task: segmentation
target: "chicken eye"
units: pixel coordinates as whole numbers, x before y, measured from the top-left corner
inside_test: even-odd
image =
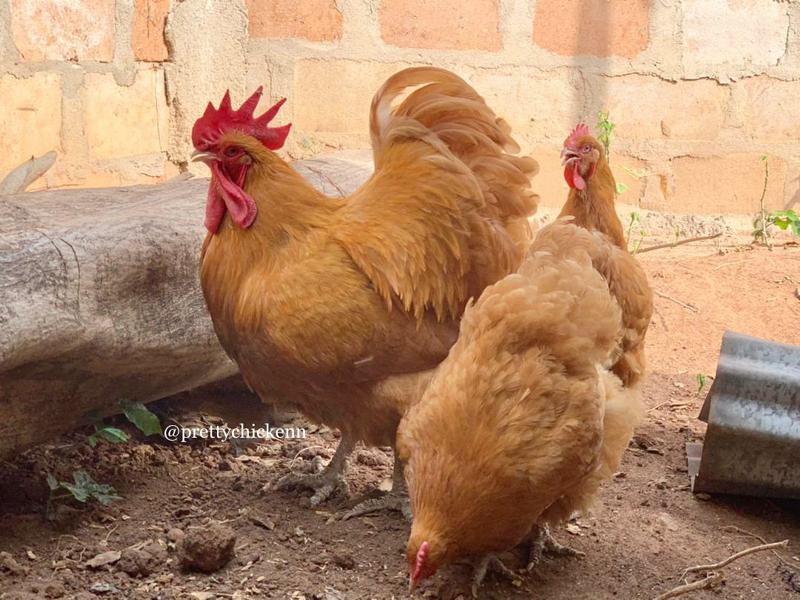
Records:
[[[234,146],[233,146],[226,148],[224,151],[224,155],[229,158],[233,158],[240,154],[240,149]]]
[[[587,153],[591,151],[591,146],[589,145],[585,145],[582,150],[583,153]]]

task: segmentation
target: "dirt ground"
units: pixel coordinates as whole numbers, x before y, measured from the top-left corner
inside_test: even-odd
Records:
[[[288,469],[310,469],[316,457],[330,458],[336,439],[332,432],[311,427],[308,440],[264,443],[246,448],[240,456],[227,442],[185,444],[146,440],[122,420],[116,422],[133,436],[128,444],[101,444],[93,449],[86,444],[88,430],[67,435],[51,444],[28,451],[0,468],[0,552],[0,594],[0,598],[282,598],[294,600],[381,599],[408,598],[404,551],[408,527],[399,514],[383,514],[344,522],[334,519],[342,504],[310,509],[306,492],[276,492],[263,489]],[[649,412],[625,457],[621,472],[607,485],[592,514],[579,519],[555,537],[586,553],[585,558],[548,559],[516,586],[490,575],[481,593],[481,598],[650,599],[678,585],[683,568],[716,561],[759,542],[789,539],[788,549],[751,555],[726,566],[722,585],[685,597],[757,600],[798,598],[800,584],[800,514],[797,503],[730,497],[695,497],[689,490],[684,443],[700,439],[705,426],[696,419],[703,398],[697,392],[697,374],[714,375],[722,332],[728,328],[752,335],[800,345],[800,246],[752,249],[740,240],[726,239],[639,255],[657,293],[656,312],[648,338],[650,374],[643,393]],[[175,545],[193,525],[208,529],[211,522],[222,522],[236,534],[235,556],[224,568],[210,575],[183,571]],[[45,518],[47,499],[46,472],[67,480],[76,469],[85,469],[96,481],[112,484],[123,498],[107,507],[62,507],[54,522]],[[391,475],[391,456],[388,450],[359,450],[351,463],[350,478],[356,495]],[[419,598],[469,598],[469,569],[459,566],[440,574],[417,592]],[[156,406],[163,422],[205,419],[196,409],[199,391],[178,401],[163,401]],[[86,562],[99,555],[110,563],[91,566]]]

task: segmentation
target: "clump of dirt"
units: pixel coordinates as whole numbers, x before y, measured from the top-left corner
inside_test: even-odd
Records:
[[[233,558],[236,538],[235,532],[229,527],[221,524],[212,523],[206,526],[195,526],[187,529],[184,539],[180,546],[180,561],[183,567],[189,570],[195,570],[206,573],[212,573],[221,569]]]
[[[157,571],[164,564],[167,559],[167,551],[165,546],[156,541],[148,541],[144,545],[129,547],[122,551],[118,565],[119,569],[132,577],[146,577]]]
[[[15,576],[25,575],[30,571],[29,567],[21,565],[9,552],[0,552],[0,573]]]

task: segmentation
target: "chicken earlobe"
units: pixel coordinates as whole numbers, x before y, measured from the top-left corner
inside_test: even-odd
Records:
[[[282,477],[272,486],[272,490],[282,490],[299,487],[303,487],[315,490],[310,500],[311,506],[318,506],[337,493],[342,493],[345,497],[349,497],[349,487],[344,476],[348,459],[355,446],[355,440],[349,436],[343,433],[339,444],[333,457],[322,472],[311,475],[301,475],[290,473]]]

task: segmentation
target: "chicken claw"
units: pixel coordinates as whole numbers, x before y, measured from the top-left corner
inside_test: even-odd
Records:
[[[377,498],[373,498],[365,500],[359,503],[342,516],[342,520],[347,520],[351,518],[385,510],[396,511],[401,512],[407,521],[411,522],[413,518],[405,481],[403,475],[403,469],[402,464],[395,454],[394,461],[394,466],[392,480],[393,481],[392,490]]]
[[[472,581],[472,594],[473,598],[478,598],[478,591],[484,580],[488,572],[492,571],[508,579],[513,583],[518,585],[521,584],[521,580],[517,574],[503,563],[495,554],[488,554],[481,557],[474,566],[474,573]]]
[[[537,566],[545,554],[557,556],[567,556],[582,557],[586,555],[582,552],[561,544],[553,538],[547,525],[542,525],[536,527],[530,541],[530,546],[527,570],[530,572]]]
[[[271,487],[275,490],[283,490],[292,488],[303,487],[316,490],[310,499],[311,506],[318,506],[327,500],[337,492],[341,492],[344,496],[349,496],[349,487],[344,475],[347,460],[354,448],[355,444],[349,437],[343,435],[333,457],[322,472],[310,475],[302,475],[290,473],[282,477]]]

